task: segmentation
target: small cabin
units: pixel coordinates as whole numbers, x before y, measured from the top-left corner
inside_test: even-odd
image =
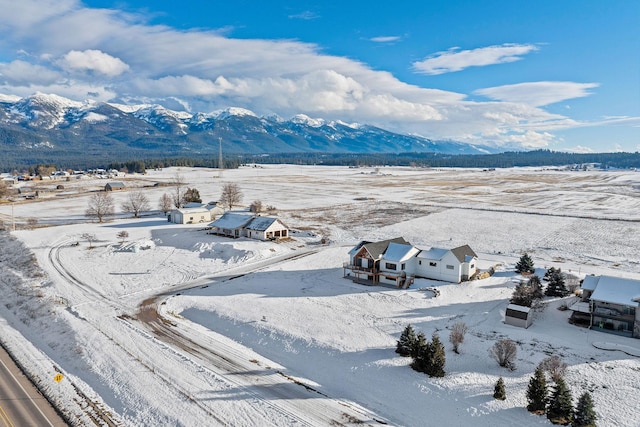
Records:
[[[114,181],[107,183],[105,186],[105,191],[123,190],[125,188],[125,184],[123,182],[119,181]]]

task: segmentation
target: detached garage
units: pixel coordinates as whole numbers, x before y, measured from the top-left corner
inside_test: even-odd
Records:
[[[184,208],[180,209],[172,210],[167,217],[168,221],[178,224],[183,224],[208,223],[212,218],[211,213],[208,209],[204,208]]]
[[[531,307],[520,306],[515,304],[508,304],[505,315],[505,323],[510,325],[524,328],[528,328],[533,322],[533,315]]]

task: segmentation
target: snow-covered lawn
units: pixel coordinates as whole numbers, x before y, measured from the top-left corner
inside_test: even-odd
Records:
[[[384,421],[392,425],[478,425],[482,426],[551,425],[546,419],[526,412],[526,387],[535,367],[543,358],[557,353],[570,366],[566,377],[575,399],[584,391],[591,391],[601,425],[639,426],[640,341],[572,326],[567,321],[570,312],[557,309],[571,299],[547,299],[529,330],[503,324],[504,309],[519,278],[512,267],[525,249],[532,255],[541,276],[550,265],[576,275],[607,274],[640,279],[640,172],[567,172],[512,168],[493,172],[473,170],[424,170],[403,168],[357,169],[353,168],[272,166],[223,171],[181,168],[127,178],[128,187],[144,190],[153,204],[173,187],[153,186],[154,182],[169,183],[178,175],[201,193],[205,201],[218,199],[222,182],[237,182],[247,205],[255,199],[276,207],[278,216],[294,230],[292,241],[277,243],[206,235],[202,225],[175,225],[156,214],[137,219],[123,217],[101,224],[87,222],[83,216],[89,196],[85,189],[96,189],[105,183],[86,181],[64,186],[71,193],[13,206],[19,227],[34,216],[41,227],[14,232],[18,240],[3,238],[0,319],[3,341],[77,426],[90,423],[87,413],[108,412],[114,421],[125,425],[299,425],[377,423]],[[408,290],[358,285],[342,277],[348,250],[359,241],[399,237],[423,247],[468,244],[480,255],[481,267],[496,266],[497,274],[487,279],[454,285],[420,279]],[[437,332],[447,348],[446,377],[434,380],[409,368],[409,359],[395,355],[395,343],[407,323],[428,336]],[[517,341],[518,356],[514,372],[500,368],[487,351],[501,337]],[[143,321],[142,302],[154,297],[173,337]],[[448,327],[462,321],[469,329],[459,355],[450,350]],[[493,387],[500,375],[506,380],[507,400],[493,400]],[[8,223],[12,207],[0,204],[0,217]],[[86,232],[98,237],[93,250],[81,236]],[[229,359],[232,366],[221,367],[215,352]],[[123,245],[115,235],[124,229],[130,236]],[[114,193],[117,211],[127,192]],[[60,370],[66,379],[58,385],[51,378]],[[437,287],[441,293],[436,297],[426,287]]]

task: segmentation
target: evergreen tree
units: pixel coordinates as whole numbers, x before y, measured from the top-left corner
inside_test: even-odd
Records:
[[[413,327],[409,323],[405,328],[400,337],[397,343],[396,352],[402,356],[411,356],[412,348],[417,338],[416,337]]]
[[[496,399],[501,400],[505,400],[506,398],[506,394],[505,385],[502,377],[500,377],[496,383],[494,388],[494,392],[493,397]]]
[[[573,405],[571,392],[567,387],[563,379],[559,378],[556,383],[554,390],[549,400],[549,404],[547,408],[547,417],[552,423],[557,424],[568,425],[573,419]]]
[[[547,269],[545,273],[544,278],[545,281],[549,281],[551,276],[557,272],[556,268],[552,266],[548,269]]]
[[[530,286],[525,281],[521,281],[515,288],[511,298],[510,303],[521,306],[531,307],[533,300],[532,292]]]
[[[530,256],[526,253],[524,253],[516,264],[515,269],[516,272],[521,274],[524,273],[532,273],[535,271],[534,267],[534,263]]]
[[[561,269],[556,269],[552,268],[548,270],[548,284],[544,295],[551,296],[558,296],[562,297],[568,295],[569,292],[565,284],[564,276]]]
[[[425,336],[423,332],[419,332],[415,341],[411,349],[411,356],[413,360],[411,366],[416,371],[425,373],[426,369],[428,354],[428,344],[426,340]]]
[[[592,398],[589,392],[584,392],[579,399],[576,408],[572,424],[572,427],[596,427],[596,423],[597,417],[594,409],[593,404]]]
[[[535,371],[533,376],[530,380],[527,391],[527,402],[528,400],[527,410],[538,414],[542,414],[546,411],[547,389],[546,379],[544,372],[540,366],[538,366]]]
[[[432,377],[444,377],[445,375],[444,367],[446,362],[445,349],[443,344],[435,332],[432,337],[432,341],[427,345],[426,370],[427,374]]]

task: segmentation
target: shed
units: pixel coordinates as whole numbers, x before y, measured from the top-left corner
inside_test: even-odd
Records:
[[[533,314],[531,308],[514,304],[508,304],[505,315],[505,323],[510,325],[519,327],[528,328],[533,322]]]
[[[125,188],[125,184],[121,181],[114,181],[107,183],[105,186],[105,191],[121,190]]]
[[[167,217],[169,222],[172,222],[178,224],[188,224],[203,223],[211,221],[212,217],[211,212],[207,209],[203,207],[201,208],[185,208],[172,210]]]

